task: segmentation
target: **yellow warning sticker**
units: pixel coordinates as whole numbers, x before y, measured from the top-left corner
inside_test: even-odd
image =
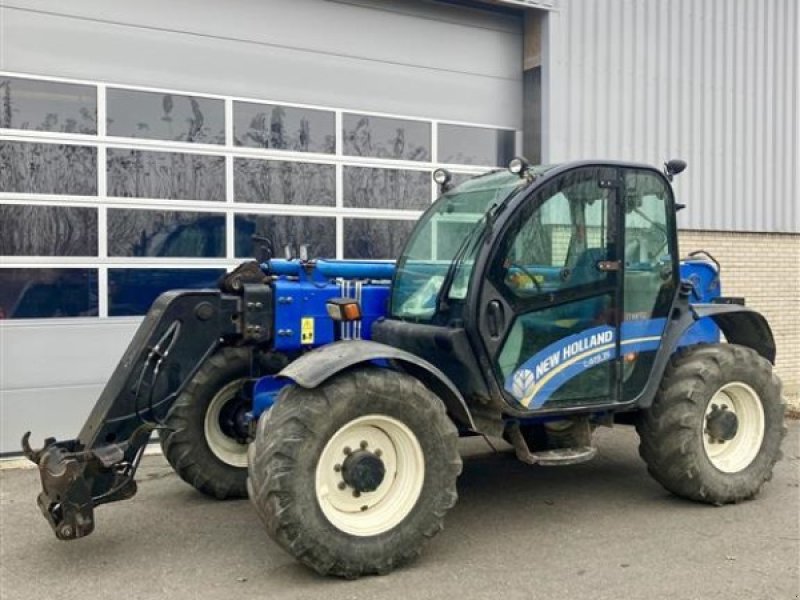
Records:
[[[302,317],[301,320],[301,344],[314,344],[314,317]]]

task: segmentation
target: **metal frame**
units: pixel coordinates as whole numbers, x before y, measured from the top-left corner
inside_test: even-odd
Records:
[[[55,206],[92,206],[98,208],[98,255],[91,257],[65,257],[15,256],[0,257],[4,268],[48,267],[98,268],[98,318],[108,319],[108,268],[231,268],[242,261],[234,256],[234,215],[239,214],[299,215],[335,218],[336,227],[336,257],[342,259],[344,246],[344,218],[416,221],[423,210],[350,208],[343,205],[343,171],[345,166],[354,166],[426,171],[444,167],[461,174],[481,174],[496,167],[438,163],[438,126],[442,124],[515,131],[516,153],[520,148],[521,132],[512,128],[494,125],[418,117],[380,112],[236,96],[226,96],[188,91],[39,75],[1,70],[0,75],[34,80],[95,86],[97,96],[97,134],[83,134],[11,129],[0,129],[0,140],[88,146],[97,148],[97,176],[98,192],[96,196],[0,193],[0,202],[7,204]],[[225,217],[226,245],[224,258],[166,258],[108,257],[106,225],[108,208],[128,208],[222,213]],[[176,152],[225,157],[226,188],[224,201],[169,200],[152,198],[124,198],[108,196],[106,188],[106,153],[109,148],[116,149]],[[108,136],[106,129],[106,92],[108,88],[157,93],[166,93],[222,100],[224,104],[225,143],[221,145]],[[277,105],[333,112],[336,144],[334,154],[240,147],[233,144],[233,102]],[[237,157],[335,165],[335,205],[328,207],[281,204],[234,203],[233,160]],[[341,131],[345,113],[424,122],[431,126],[431,160],[426,162],[344,155]],[[38,322],[54,323],[52,318],[3,321],[3,326]],[[436,187],[431,181],[431,202],[437,197]],[[74,317],[82,321],[93,317]]]

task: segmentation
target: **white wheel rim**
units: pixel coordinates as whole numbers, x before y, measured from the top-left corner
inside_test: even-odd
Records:
[[[373,536],[388,531],[402,522],[415,506],[422,490],[425,473],[424,455],[418,439],[405,424],[389,416],[373,414],[361,417],[347,423],[332,436],[321,453],[317,466],[315,480],[315,490],[320,508],[330,523],[343,532],[356,536]],[[348,486],[341,488],[343,481],[341,467],[346,457],[345,448],[353,450],[361,448],[379,455],[385,467],[385,474],[380,484],[373,492],[362,492],[356,496],[353,488]]]
[[[765,419],[763,407],[758,394],[749,385],[739,382],[732,382],[719,389],[708,403],[705,414],[702,435],[704,449],[709,460],[714,467],[725,473],[734,473],[742,471],[750,465],[759,453],[763,442],[765,430]],[[737,416],[738,428],[733,438],[727,441],[715,440],[707,431],[706,420],[716,406],[728,410]]]
[[[214,397],[210,403],[205,415],[204,428],[206,442],[209,448],[216,457],[223,462],[233,467],[246,468],[248,464],[247,455],[248,446],[229,436],[223,431],[220,422],[220,416],[223,408],[237,393],[241,384],[241,380],[236,380],[223,387]]]

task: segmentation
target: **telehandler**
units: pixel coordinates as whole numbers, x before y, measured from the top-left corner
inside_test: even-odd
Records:
[[[441,530],[446,513],[456,503],[460,436],[504,437],[520,460],[531,465],[569,465],[593,458],[593,428],[617,423],[635,425],[640,438],[640,453],[653,477],[674,495],[718,505],[750,499],[771,476],[785,432],[780,382],[773,372],[776,348],[767,320],[739,299],[721,296],[720,265],[705,251],[679,260],[672,180],[687,164],[671,159],[662,170],[628,162],[590,161],[536,167],[517,157],[508,167],[451,186],[451,174],[439,168],[433,175],[442,193],[419,220],[396,263],[293,258],[246,262],[220,280],[219,289],[169,291],[160,296],[147,314],[77,438],[58,442],[50,437],[38,451],[23,437],[23,451],[39,468],[43,490],[37,502],[59,539],[72,540],[93,532],[95,506],[132,497],[136,491],[135,473],[151,433],[157,432],[163,453],[179,476],[205,494],[221,499],[249,495],[270,536],[293,556],[320,573],[349,577],[386,573],[418,556],[424,542]]]

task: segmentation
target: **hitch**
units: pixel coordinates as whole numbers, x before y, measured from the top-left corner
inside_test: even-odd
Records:
[[[128,441],[120,444],[112,444],[88,450],[79,450],[79,440],[56,441],[53,437],[46,439],[44,447],[39,450],[32,449],[29,442],[30,431],[22,437],[22,446],[25,456],[37,465],[43,489],[36,501],[42,513],[53,529],[58,539],[71,540],[89,535],[94,529],[94,507],[107,502],[131,498],[137,491],[134,475],[144,448],[153,428],[145,424],[140,427]],[[93,483],[100,481],[107,482],[99,494],[93,496]]]

